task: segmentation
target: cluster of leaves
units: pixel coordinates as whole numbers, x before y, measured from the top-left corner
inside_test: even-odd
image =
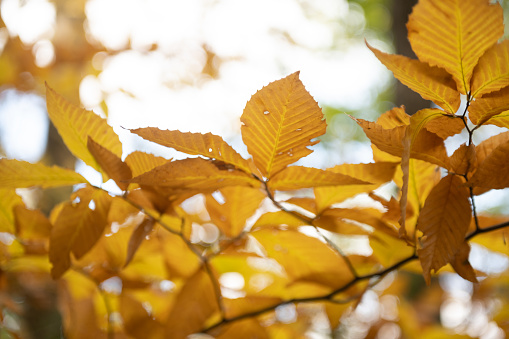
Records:
[[[38,270],[60,280],[59,300],[67,338],[100,336],[146,338],[183,338],[192,333],[206,332],[219,338],[242,337],[300,337],[310,327],[315,311],[305,305],[321,305],[334,329],[349,305],[389,273],[402,267],[422,274],[429,284],[433,270],[452,270],[473,283],[486,273],[475,271],[469,263],[470,242],[478,240],[494,249],[502,240],[500,233],[509,223],[477,215],[475,197],[490,190],[508,188],[509,132],[504,132],[475,145],[472,136],[479,127],[486,124],[509,128],[509,43],[498,41],[504,32],[501,7],[484,0],[454,1],[420,0],[408,22],[410,42],[419,60],[384,53],[369,47],[400,81],[441,108],[424,109],[409,116],[402,107],[391,109],[374,122],[354,118],[371,141],[375,162],[367,164],[343,164],[325,170],[292,164],[313,152],[309,149],[327,129],[321,110],[294,73],[261,89],[248,101],[241,118],[243,139],[251,158],[246,160],[219,136],[166,130],[149,127],[130,130],[142,138],[196,157],[175,161],[136,151],[122,159],[122,143],[106,121],[92,112],[76,107],[47,85],[47,105],[49,116],[71,153],[102,174],[103,181],[113,180],[123,193],[117,196],[87,182],[85,178],[71,170],[9,159],[0,159],[0,262],[3,272]],[[46,187],[78,185],[69,200],[54,207],[49,217],[26,207],[15,189],[36,186]],[[367,237],[372,254],[361,254],[343,250],[340,240],[352,235]],[[285,305],[297,305],[296,322],[286,325],[273,311]],[[448,156],[443,140],[463,132],[466,142]],[[397,196],[385,199],[374,190],[391,181],[399,187]],[[338,204],[362,193],[371,204],[367,207],[347,207]],[[466,106],[459,114],[461,95],[465,96]]]

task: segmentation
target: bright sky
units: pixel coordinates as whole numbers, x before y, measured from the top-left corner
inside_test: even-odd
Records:
[[[100,113],[99,103],[105,98],[109,111],[109,122],[121,136],[125,153],[147,146],[120,127],[131,128],[150,126],[196,132],[210,132],[221,135],[246,156],[239,134],[242,110],[252,94],[270,82],[300,70],[303,83],[320,105],[341,106],[359,110],[368,106],[391,77],[364,45],[363,38],[351,39],[347,38],[347,30],[364,28],[364,19],[361,7],[349,5],[345,0],[307,0],[298,2],[294,0],[246,0],[241,2],[233,0],[197,0],[177,1],[155,0],[89,0],[86,5],[87,22],[85,26],[91,39],[99,41],[110,50],[122,50],[131,42],[132,50],[118,53],[114,56],[97,55],[93,64],[103,71],[97,76],[87,75],[81,83],[80,96],[83,105]],[[47,41],[54,35],[55,7],[46,0],[25,0],[25,5],[21,6],[21,0],[3,0],[1,4],[2,16],[11,35],[17,35],[28,44],[35,43],[34,52],[42,65],[52,60],[52,47]],[[224,60],[217,80],[211,80],[204,77],[201,71],[206,61],[202,46],[206,46]],[[20,149],[23,142],[19,140],[5,144],[8,156],[35,161],[37,157]],[[19,103],[0,107],[0,122],[7,125],[17,105],[27,105],[13,99]],[[154,43],[159,47],[156,52],[146,52]],[[365,155],[357,161],[370,161],[370,155]],[[34,104],[34,110],[40,110],[40,105]],[[159,147],[153,152],[163,152]],[[171,152],[165,156],[176,156]]]

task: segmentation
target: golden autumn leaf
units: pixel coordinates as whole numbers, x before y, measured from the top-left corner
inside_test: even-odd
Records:
[[[213,337],[219,339],[242,338],[271,339],[268,333],[266,328],[260,324],[258,320],[254,318],[248,318],[224,325],[224,328],[217,334]]]
[[[324,186],[355,185],[360,185],[364,184],[369,185],[371,183],[342,174],[310,167],[296,166],[291,166],[282,170],[273,176],[268,182],[268,188],[276,190],[288,190]]]
[[[213,191],[222,187],[240,185],[258,187],[261,183],[244,172],[231,169],[221,170],[211,162],[200,158],[187,158],[187,159],[172,161],[157,167],[132,179],[131,182],[137,183],[141,185],[160,187],[166,189],[194,189],[202,191]]]
[[[472,98],[478,98],[488,93],[495,92],[505,87],[509,86],[509,40],[504,40],[488,49],[480,58],[478,63],[474,70],[471,83],[472,83],[471,94]]]
[[[188,279],[179,292],[174,303],[167,322],[166,323],[166,338],[174,338],[176,339],[185,338],[189,335],[201,331],[205,326],[206,321],[219,311],[219,309],[215,295],[215,291],[209,275],[201,268]]]
[[[0,187],[9,188],[23,188],[35,186],[39,186],[43,188],[72,185],[82,183],[87,183],[87,180],[79,174],[71,170],[55,166],[49,167],[38,163],[34,164],[24,161],[9,159],[0,159]]]
[[[482,162],[479,162],[477,170],[474,174],[469,182],[470,185],[490,189],[500,189],[509,187],[509,141],[500,144],[489,153]]]
[[[129,181],[132,177],[132,172],[128,165],[121,160],[121,158],[116,155],[96,142],[89,136],[87,142],[87,147],[88,149],[104,172],[112,179],[113,179],[119,188],[125,191],[129,185]]]
[[[263,247],[269,257],[274,259],[282,265],[291,280],[293,284],[301,282],[312,282],[335,288],[339,287],[348,282],[353,276],[343,258],[329,246],[316,238],[310,237],[301,233],[294,229],[282,230],[265,228],[250,233]]]
[[[147,172],[153,169],[170,161],[162,157],[159,157],[152,154],[138,151],[134,151],[136,152],[131,153],[126,157],[125,162],[128,165],[132,172],[132,176],[135,177]]]
[[[275,212],[267,212],[263,214],[259,217],[255,223],[252,228],[254,229],[266,227],[282,226],[295,227],[304,226],[310,224],[292,214],[285,211],[277,211]]]
[[[178,151],[193,155],[200,155],[212,159],[219,160],[232,165],[248,173],[251,172],[248,162],[219,136],[208,133],[205,134],[185,132],[181,132],[177,130],[162,130],[152,127],[132,129],[131,132],[136,134],[147,140],[157,143],[164,146],[173,148]]]
[[[341,202],[347,198],[351,197],[360,193],[368,192],[373,190],[380,186],[380,185],[389,181],[393,178],[398,163],[392,162],[374,162],[376,163],[360,164],[341,164],[327,170],[329,171],[342,174],[372,183],[374,185],[349,185],[338,189],[335,187],[314,187],[315,200],[317,205],[317,210],[321,211],[333,204]]]
[[[14,215],[13,208],[18,205],[25,206],[20,196],[17,195],[14,188],[0,188],[0,232],[5,232],[13,234],[15,233],[15,220]]]
[[[87,141],[89,136],[94,140],[119,158],[122,156],[122,145],[117,134],[114,132],[112,127],[107,124],[106,120],[92,112],[78,107],[68,101],[57,93],[50,87],[46,84],[46,96],[48,113],[51,121],[57,129],[67,147],[73,155],[82,160],[88,165],[101,172],[101,168],[87,147]]]
[[[229,237],[235,237],[243,231],[247,219],[252,216],[259,206],[262,201],[266,196],[260,189],[238,186],[221,188],[220,192],[224,201],[217,202],[212,195],[206,195],[206,207],[212,221],[221,231],[224,234]]]
[[[48,246],[48,241],[52,226],[50,222],[42,212],[38,210],[31,210],[22,205],[16,205],[13,209],[15,218],[16,234],[23,246],[26,254],[34,254],[38,255],[43,254],[47,254]],[[49,261],[45,255],[45,260],[49,265]]]
[[[422,244],[422,248],[418,249],[417,253],[420,260],[424,276],[429,285],[430,279],[431,270],[437,271],[443,266],[453,261],[455,255],[460,249],[462,245],[471,220],[471,208],[469,200],[469,190],[463,185],[463,181],[457,176],[450,174],[443,178],[431,191],[422,209],[418,219],[417,228],[423,232]]]
[[[322,112],[313,98],[306,90],[299,78],[299,71],[279,80],[271,83],[253,95],[246,105],[241,118],[242,125],[241,130],[243,140],[256,165],[264,177],[269,178],[287,166],[306,156],[312,152],[308,147],[314,145],[319,142],[311,140],[324,134],[326,130],[326,123]]]
[[[456,89],[456,84],[449,73],[442,69],[437,67],[432,67],[425,63],[418,60],[414,60],[401,55],[395,55],[384,53],[372,47],[366,42],[367,46],[375,55],[394,75],[400,81],[414,91],[418,93],[425,99],[433,101],[435,104],[441,107],[447,112],[453,114],[458,110],[460,103],[460,94]]]
[[[470,82],[474,68],[477,64],[480,57],[503,36],[503,11],[499,4],[490,4],[488,0],[474,0],[470,1],[456,0],[420,0],[413,10],[407,23],[408,37],[413,50],[420,60],[426,62],[432,66],[437,66],[443,68],[451,74],[456,82],[457,88],[463,95],[470,91]]]
[[[71,266],[70,255],[71,251],[77,259],[82,258],[95,244],[99,239],[103,232],[107,222],[107,217],[111,200],[110,196],[103,190],[87,187],[75,193],[76,198],[80,201],[76,203],[69,202],[65,204],[59,214],[51,231],[49,256],[53,266],[51,273],[54,278],[58,278]]]
[[[472,122],[476,125],[481,125],[502,113],[503,113],[509,110],[509,87],[507,87],[495,92],[488,93],[472,102],[469,108],[469,117]]]

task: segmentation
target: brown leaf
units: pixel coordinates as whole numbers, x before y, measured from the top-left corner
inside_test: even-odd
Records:
[[[131,235],[129,241],[127,250],[127,254],[125,262],[124,267],[128,265],[131,261],[142,242],[151,232],[153,228],[155,223],[152,218],[147,218],[140,223],[135,229]]]
[[[474,186],[492,189],[500,189],[509,187],[509,140],[497,146],[493,151],[489,153],[483,161],[479,163],[477,171],[474,174],[469,182],[473,186]]]
[[[437,271],[443,266],[453,261],[456,253],[460,250],[463,245],[465,236],[469,226],[472,212],[469,200],[469,190],[464,186],[464,182],[457,176],[449,174],[440,181],[432,190],[426,201],[418,219],[417,228],[423,232],[422,247],[417,252],[419,258],[422,266],[425,279],[429,285],[431,270]]]
[[[478,283],[477,278],[474,270],[468,260],[470,251],[470,246],[467,241],[463,242],[463,243],[455,254],[452,261],[451,260],[451,265],[458,274],[463,278],[473,283]]]
[[[122,161],[119,157],[93,140],[90,136],[88,136],[87,143],[87,147],[90,152],[96,160],[99,165],[102,169],[110,178],[114,180],[118,187],[124,191],[127,190],[128,184],[129,186],[129,181],[132,177],[132,172],[128,165]]]
[[[462,144],[453,154],[450,159],[452,173],[453,172],[457,174],[465,175],[470,172],[474,171],[476,168],[476,148],[474,144],[470,144],[468,147],[466,144]]]

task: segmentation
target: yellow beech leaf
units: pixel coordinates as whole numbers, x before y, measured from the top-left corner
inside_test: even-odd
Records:
[[[409,17],[407,25],[408,37],[413,50],[420,60],[426,62],[432,66],[437,66],[443,68],[451,74],[456,82],[458,90],[463,94],[470,92],[470,82],[474,68],[477,64],[480,57],[502,37],[504,31],[502,7],[498,4],[490,4],[488,0],[474,0],[470,1],[458,0],[420,0]]]
[[[308,225],[305,221],[292,214],[285,211],[277,211],[275,212],[267,212],[263,214],[259,217],[255,223],[252,228],[254,229],[264,227],[282,226],[295,227],[303,226]]]
[[[338,288],[352,279],[352,274],[342,257],[326,244],[317,239],[303,234],[294,229],[282,230],[265,228],[250,233],[264,248],[268,256],[274,259],[281,264],[293,283],[304,282],[313,282],[334,288]]]
[[[221,188],[220,192],[224,201],[218,201],[211,195],[206,195],[206,207],[212,221],[227,237],[235,237],[241,233],[245,227],[246,221],[257,210],[265,195],[261,190],[247,187],[237,186]]]
[[[135,177],[147,172],[161,165],[168,163],[172,159],[168,160],[164,158],[156,156],[152,154],[138,151],[134,151],[136,152],[131,153],[126,157],[125,162],[130,168],[132,172],[132,176]]]
[[[487,155],[483,161],[479,163],[477,170],[474,174],[469,182],[473,186],[492,189],[500,189],[509,187],[509,141],[500,144]]]
[[[213,162],[198,158],[188,158],[186,159],[173,161],[157,167],[132,179],[131,182],[137,183],[141,185],[154,186],[173,189],[181,188],[184,189],[193,189],[205,191],[213,191],[222,187],[239,185],[248,186],[259,186],[260,182],[244,172],[232,169],[219,169]]]
[[[82,183],[87,183],[86,179],[74,171],[55,166],[49,167],[39,163],[35,164],[23,161],[11,159],[0,159],[0,187],[13,188],[23,188],[35,186],[39,186],[43,188],[72,185]]]
[[[96,142],[89,136],[87,143],[87,147],[93,156],[97,161],[99,165],[108,176],[113,179],[119,188],[125,191],[129,185],[129,181],[132,177],[132,173],[130,168],[126,163],[122,162],[121,158],[116,155]]]
[[[437,271],[443,266],[453,261],[455,255],[462,246],[471,220],[471,208],[469,200],[469,190],[464,186],[464,182],[457,176],[449,174],[445,177],[434,187],[426,200],[418,219],[417,228],[424,233],[421,240],[422,246],[417,252],[418,256],[420,260],[426,282],[430,284],[430,278],[431,270]]]
[[[482,97],[478,98],[470,104],[469,109],[469,117],[472,122],[476,125],[481,125],[485,123],[494,117],[509,110],[509,86],[499,91],[486,94]]]
[[[0,188],[0,232],[5,232],[13,234],[15,233],[15,222],[14,217],[13,208],[18,205],[25,206],[20,196],[17,195],[14,188]]]
[[[472,80],[471,97],[476,98],[480,97],[485,94],[497,91],[505,87],[509,86],[509,40],[505,40],[488,49],[480,58],[478,63],[474,70]]]
[[[122,145],[117,134],[114,132],[112,127],[107,124],[106,120],[100,117],[91,111],[80,108],[69,102],[46,84],[46,92],[47,108],[50,119],[58,131],[67,147],[73,155],[82,160],[88,165],[101,172],[100,166],[87,148],[87,140],[89,136],[95,141],[120,158],[122,155]]]
[[[166,324],[167,334],[166,338],[173,338],[178,339],[185,338],[189,335],[201,331],[205,326],[207,320],[219,311],[214,288],[210,277],[203,269],[199,269],[196,273],[189,277],[177,295],[172,309]]]
[[[341,164],[327,170],[329,171],[346,175],[373,183],[373,185],[349,185],[338,189],[334,187],[314,187],[314,193],[318,211],[321,211],[333,204],[341,202],[347,198],[351,197],[360,193],[369,192],[380,186],[380,185],[389,181],[393,178],[398,163],[392,162],[374,162],[376,163],[360,164]]]
[[[162,249],[166,264],[172,276],[181,277],[188,277],[195,273],[201,263],[195,253],[191,251],[181,237],[165,231],[164,236],[164,242],[165,246],[162,246]]]
[[[454,270],[462,277],[470,282],[477,283],[477,278],[474,270],[468,260],[470,251],[470,245],[465,240],[462,244],[454,256],[450,263]]]
[[[324,134],[326,130],[326,123],[322,112],[315,100],[306,90],[299,78],[299,71],[279,80],[271,83],[253,95],[246,105],[241,120],[243,124],[241,128],[243,140],[256,165],[264,177],[269,178],[282,169],[313,152],[306,147],[314,145],[319,142],[311,140]]]
[[[98,241],[106,226],[108,212],[111,201],[111,197],[103,190],[87,187],[75,193],[75,197],[79,202],[65,204],[60,212],[52,229],[50,240],[49,258],[53,266],[51,273],[55,279],[60,277],[70,266],[70,252],[72,252],[78,259],[85,255],[95,244]]]
[[[280,190],[288,190],[324,186],[355,185],[365,184],[367,185],[371,183],[339,173],[336,173],[331,171],[308,167],[298,166],[290,166],[279,172],[270,179],[267,186],[271,189]]]
[[[449,73],[442,69],[437,67],[432,67],[425,63],[418,60],[414,60],[404,56],[384,53],[372,47],[366,42],[367,46],[375,55],[394,75],[400,81],[414,91],[418,93],[425,99],[433,101],[435,104],[443,108],[447,113],[455,114],[459,107],[460,103],[460,94],[456,89],[456,84]]]
[[[213,159],[219,160],[232,165],[248,173],[251,172],[247,161],[219,136],[210,133],[202,134],[198,133],[182,132],[175,130],[162,130],[152,127],[148,127],[131,130],[131,132],[136,134],[147,140],[157,143],[164,146],[173,148],[178,151],[193,155],[199,155]]]

